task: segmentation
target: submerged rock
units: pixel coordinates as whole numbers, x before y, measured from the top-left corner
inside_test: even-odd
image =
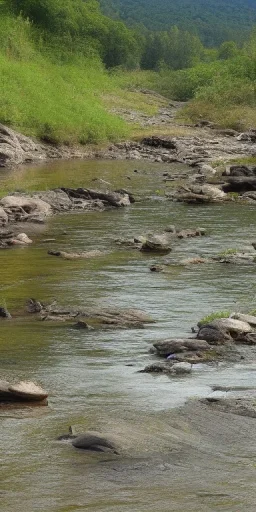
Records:
[[[179,375],[190,374],[192,371],[192,366],[190,363],[184,362],[158,362],[149,365],[144,368],[144,369],[139,372],[142,373],[164,373],[170,375]]]
[[[234,253],[230,252],[231,253],[224,253],[214,257],[213,259],[214,261],[218,261],[219,263],[232,264],[247,264],[252,265],[256,263],[256,253],[254,252],[242,251],[235,251]]]
[[[44,305],[32,298],[31,309],[30,313],[33,313],[33,306],[37,304],[41,306],[39,317],[42,320],[57,321],[70,322],[74,320],[74,318],[78,321],[84,321],[85,318],[90,319],[93,323],[106,326],[110,326],[120,328],[141,328],[146,323],[154,323],[154,320],[142,311],[134,309],[124,309],[112,307],[107,308],[89,307],[60,306],[56,304]]]
[[[179,264],[184,266],[189,265],[210,263],[214,260],[208,259],[210,258],[205,258],[201,257],[197,256],[199,257],[194,257],[180,260]]]
[[[111,441],[101,434],[97,432],[92,432],[88,431],[86,432],[75,437],[76,438],[72,441],[72,445],[76,448],[84,450],[97,451],[103,451],[101,452],[109,451],[113,451],[113,453],[118,454],[117,448],[114,442]]]
[[[59,257],[60,257],[67,260],[82,259],[87,259],[96,257],[104,255],[103,251],[97,250],[93,250],[84,252],[76,253],[71,253],[63,251],[57,251],[49,250],[47,254]]]

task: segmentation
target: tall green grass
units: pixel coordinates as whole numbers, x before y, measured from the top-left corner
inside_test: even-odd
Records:
[[[71,64],[61,65],[55,65],[45,59],[39,63],[32,61],[27,62],[8,59],[5,55],[0,55],[0,69],[1,73],[0,90],[0,121],[26,134],[35,136],[49,142],[64,143],[92,143],[107,140],[113,140],[127,135],[127,127],[121,119],[110,114],[105,110],[100,98],[103,91],[110,91],[114,88],[106,73],[93,61],[82,62],[80,67]]]
[[[95,143],[110,140],[120,139],[128,134],[129,130],[125,122],[119,118],[107,112],[101,99],[103,93],[112,92],[117,89],[117,85],[104,69],[99,59],[95,55],[90,58],[81,57],[77,54],[70,55],[69,62],[64,63],[56,62],[56,55],[47,55],[45,49],[40,52],[33,39],[33,29],[27,21],[20,18],[15,19],[8,16],[2,16],[0,22],[0,122],[9,125],[25,134],[35,136],[47,141],[55,143]]]

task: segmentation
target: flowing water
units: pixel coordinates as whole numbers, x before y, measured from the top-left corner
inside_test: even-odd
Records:
[[[164,200],[163,172],[185,170],[181,165],[166,165],[125,161],[87,161],[83,162],[59,162],[0,173],[0,189],[6,194],[14,190],[44,190],[60,186],[80,186],[99,188],[96,177],[110,182],[110,188],[127,188],[143,198],[128,208],[101,212],[63,214],[52,217],[44,226],[22,227],[33,239],[33,245],[0,252],[0,302],[18,314],[12,321],[2,321],[0,328],[0,346],[1,378],[12,381],[27,379],[38,382],[50,392],[49,407],[0,408],[1,428],[1,483],[0,498],[3,512],[77,512],[83,510],[94,512],[116,512],[215,511],[246,512],[254,510],[255,450],[239,460],[235,447],[229,444],[229,426],[226,425],[225,458],[218,443],[210,441],[176,409],[192,398],[207,396],[212,384],[235,385],[256,385],[256,364],[222,364],[195,368],[192,375],[181,379],[137,373],[154,359],[148,351],[154,340],[190,335],[192,326],[204,315],[221,310],[255,309],[255,271],[253,266],[214,265],[172,266],[167,274],[150,273],[149,266],[160,258],[117,246],[113,240],[161,230],[171,223],[181,228],[205,227],[209,236],[179,241],[172,250],[172,257],[179,259],[195,254],[206,256],[217,254],[227,248],[248,246],[255,233],[255,210],[253,206],[233,203],[202,206],[189,206]],[[144,310],[157,322],[142,329],[78,331],[64,324],[53,324],[18,316],[29,296],[48,302],[55,299],[62,304],[132,307]],[[91,454],[74,450],[70,444],[57,442],[55,437],[66,432],[71,423],[79,433],[89,428],[115,436],[122,448],[122,456]],[[102,249],[107,252],[104,256],[90,260],[68,261],[46,255],[49,248],[75,251]],[[237,428],[237,443],[241,445],[241,428],[248,433],[250,426],[244,417]],[[211,420],[206,418],[207,429],[211,431]],[[54,242],[43,243],[46,238],[55,238]]]

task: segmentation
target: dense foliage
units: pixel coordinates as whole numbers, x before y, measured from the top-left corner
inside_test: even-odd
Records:
[[[221,44],[224,40],[233,40],[240,41],[256,21],[256,0],[142,0],[100,0],[103,10],[106,14],[115,18],[119,17],[131,26],[138,24],[142,24],[152,30],[168,30],[171,26],[176,25],[180,28],[199,35],[203,43],[208,46],[213,46]]]
[[[70,53],[81,54],[88,57],[90,55],[95,54],[99,55],[107,67],[122,65],[127,66],[132,66],[136,65],[139,59],[139,45],[136,37],[133,31],[128,29],[123,22],[114,21],[103,15],[100,11],[98,2],[95,0],[88,0],[85,2],[81,0],[6,0],[5,5],[16,16],[20,14],[25,18],[29,19],[38,30],[37,35],[44,44],[46,48],[53,46],[66,57]]]
[[[109,18],[101,13],[97,0],[0,0],[0,121],[15,127],[24,133],[35,135],[47,140],[70,143],[79,142],[84,143],[118,139],[127,133],[127,125],[119,118],[107,112],[105,106],[110,95],[124,99],[120,87],[126,88],[136,86],[154,89],[171,98],[183,101],[191,100],[184,114],[194,121],[202,116],[212,119],[222,126],[241,128],[256,125],[255,105],[256,53],[256,36],[254,32],[240,46],[233,40],[224,41],[219,47],[206,49],[195,32],[182,29],[174,25],[167,30],[151,31],[142,26],[128,29],[123,22]],[[181,12],[187,0],[181,0]],[[213,4],[208,0],[208,8]],[[251,0],[252,8],[256,0]],[[222,2],[227,7],[229,1]],[[240,0],[235,0],[236,7]],[[201,3],[195,1],[195,6]]]

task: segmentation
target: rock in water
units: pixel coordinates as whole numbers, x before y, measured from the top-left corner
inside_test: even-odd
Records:
[[[22,400],[41,401],[47,398],[48,397],[48,393],[39,386],[34,383],[30,381],[22,381],[17,384],[8,386],[8,389],[12,395],[16,396]]]
[[[5,318],[10,318],[8,319],[12,318],[11,315],[8,310],[4,307],[0,307],[0,317]]]
[[[111,450],[117,454],[116,447],[113,442],[109,441],[109,440],[99,433],[95,432],[89,432],[89,431],[79,435],[72,441],[72,445],[76,448],[85,450],[100,451],[105,451],[106,448]]]

